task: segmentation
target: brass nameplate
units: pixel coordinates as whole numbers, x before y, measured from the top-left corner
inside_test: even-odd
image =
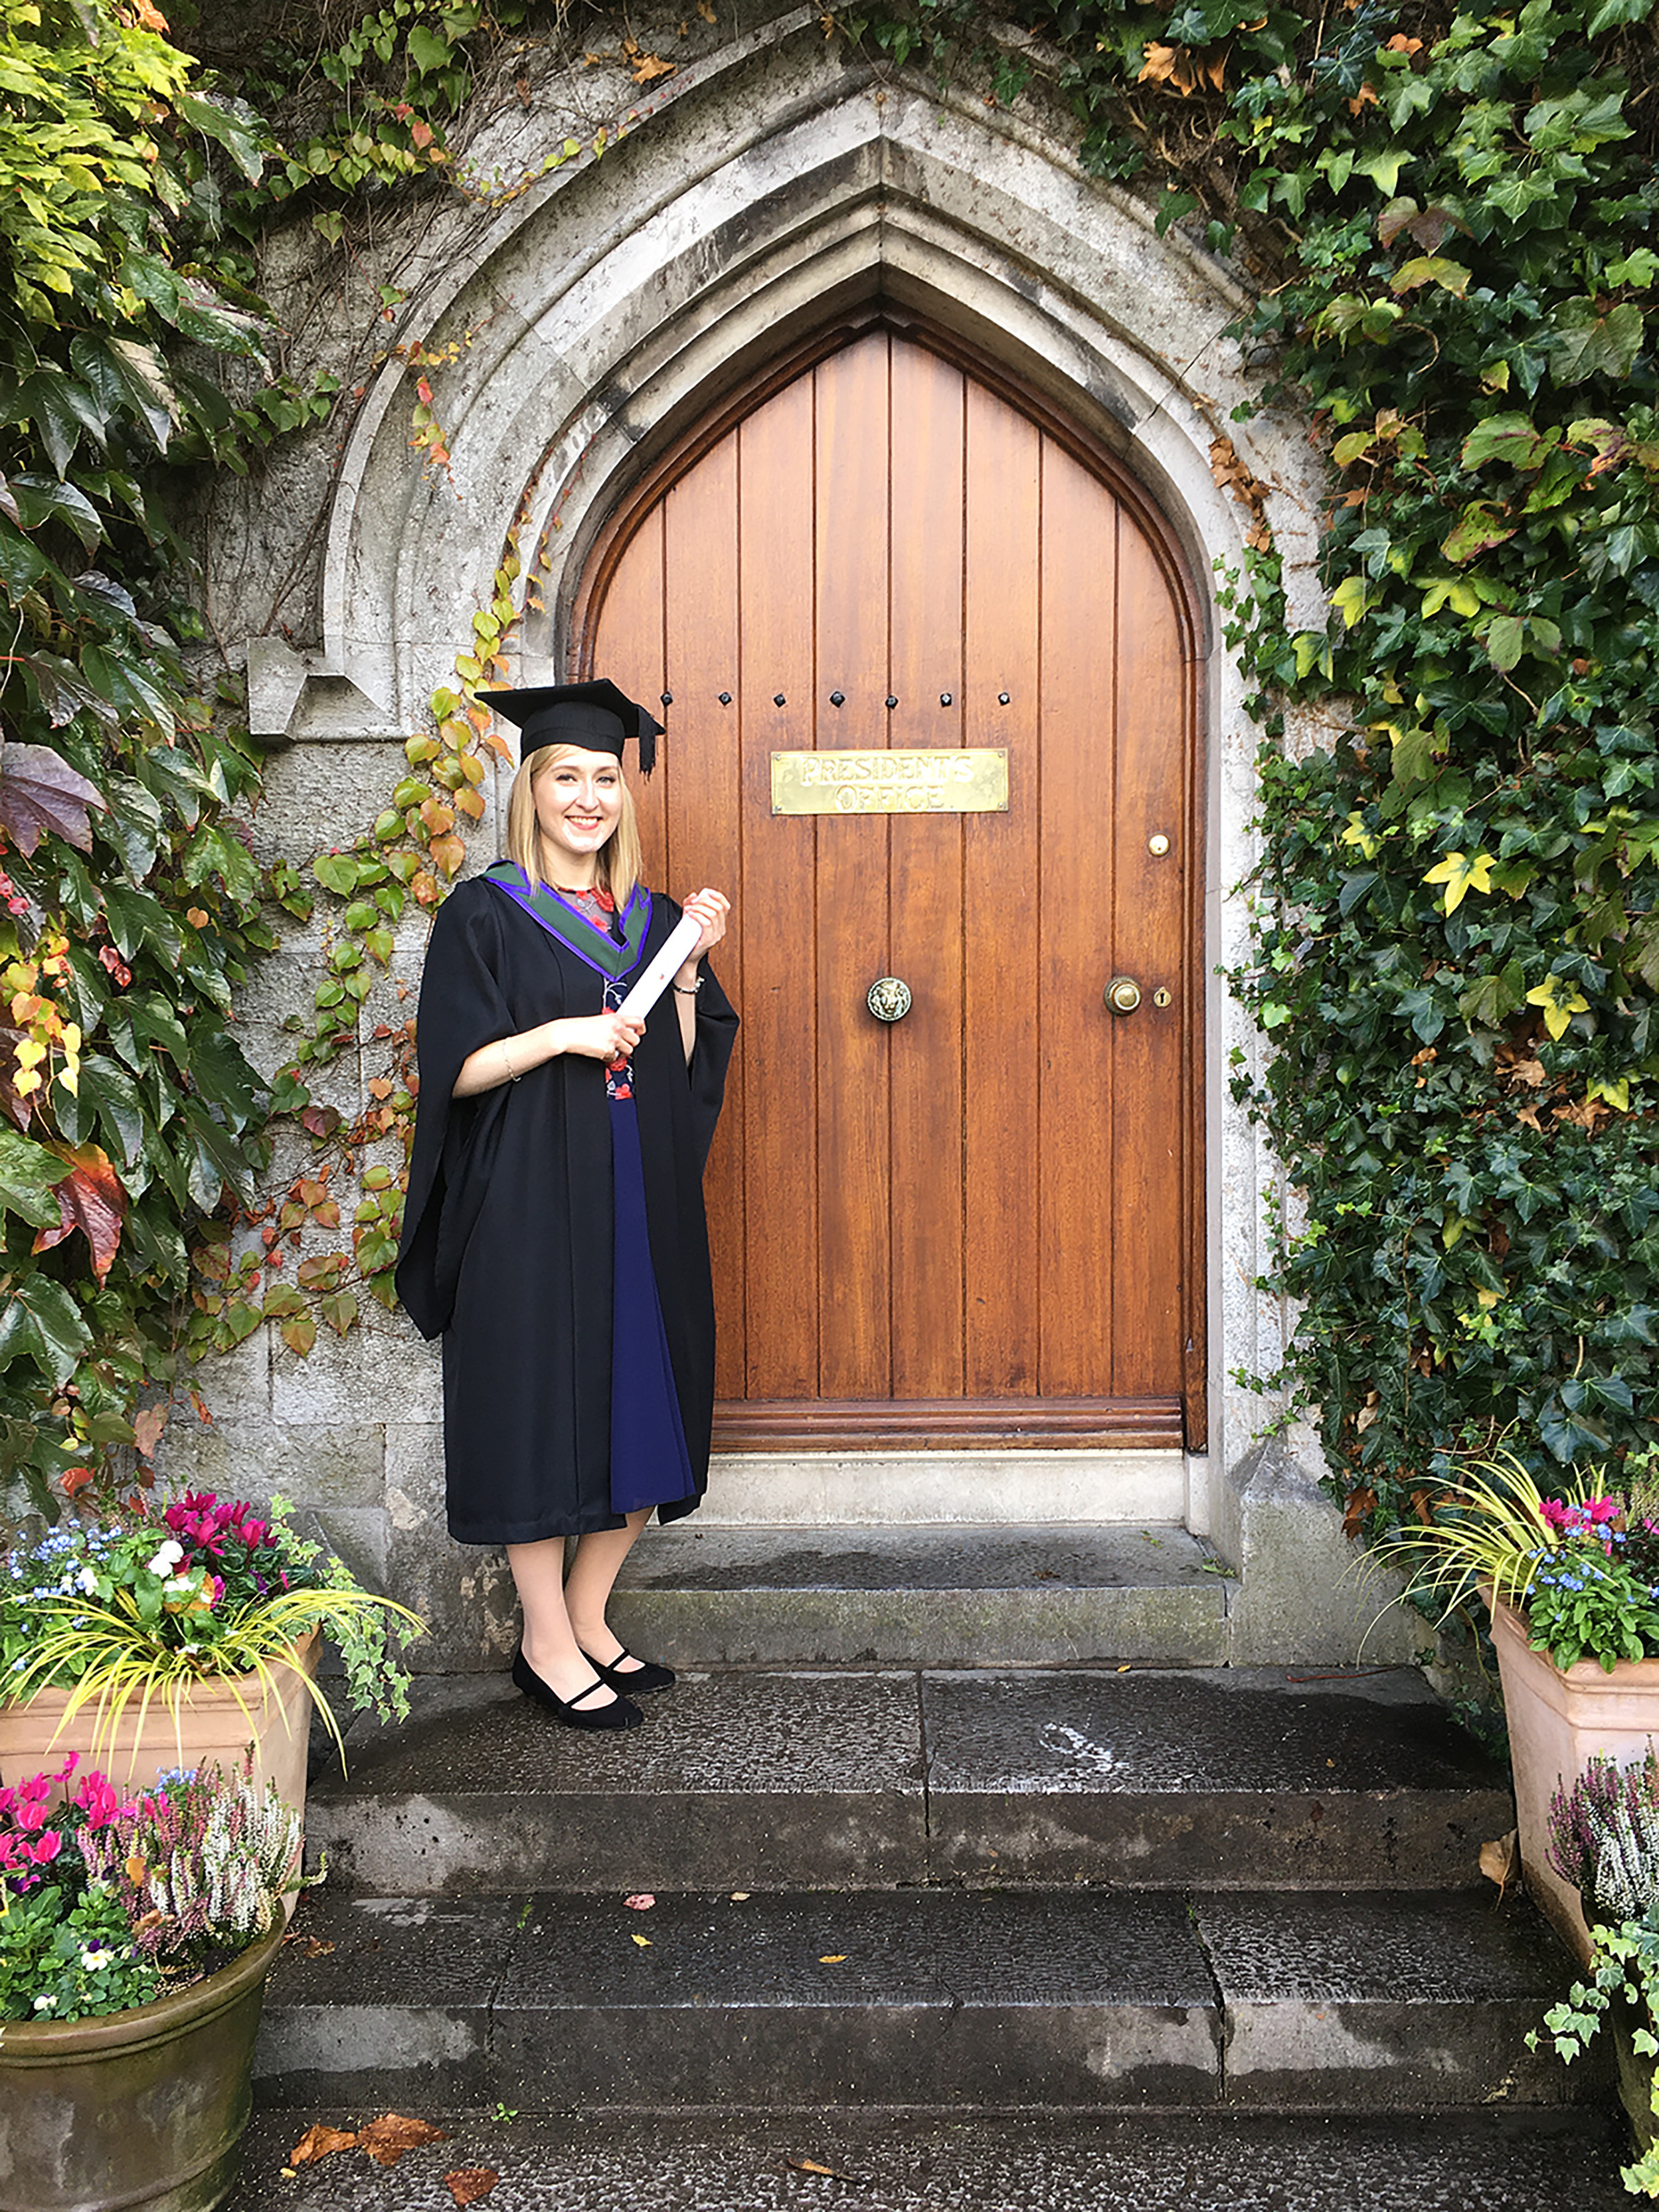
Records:
[[[1006,811],[1009,803],[1008,759],[1006,748],[957,750],[830,750],[810,752],[773,751],[771,757],[772,811],[776,815]]]

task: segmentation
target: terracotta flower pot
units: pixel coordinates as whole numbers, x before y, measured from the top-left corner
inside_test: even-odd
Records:
[[[250,2111],[252,2058],[266,1978],[284,1932],[281,1924],[218,1972],[192,1987],[143,2007],[103,2018],[56,2024],[7,2023],[0,2030],[0,2212],[208,2212],[222,2203],[234,2185]]]
[[[1588,1960],[1590,1945],[1578,1894],[1549,1865],[1547,1855],[1550,1800],[1558,1788],[1571,1785],[1593,1753],[1606,1754],[1626,1765],[1644,1757],[1650,1739],[1659,1740],[1659,1658],[1617,1662],[1609,1674],[1593,1660],[1581,1660],[1564,1671],[1544,1652],[1531,1650],[1527,1623],[1513,1607],[1487,1595],[1510,1737],[1522,1863],[1529,1890],[1583,1963]]]
[[[113,1729],[92,1699],[65,1724],[69,1692],[46,1689],[15,1705],[0,1705],[0,1784],[11,1785],[38,1772],[61,1766],[70,1749],[79,1752],[82,1772],[96,1766],[120,1790],[148,1788],[162,1771],[216,1761],[227,1771],[240,1762],[251,1741],[255,1747],[255,1778],[273,1781],[284,1802],[304,1811],[311,1700],[304,1683],[317,1674],[321,1634],[314,1630],[295,1649],[291,1661],[274,1665],[270,1686],[253,1674],[190,1686],[175,1711],[157,1697],[141,1717],[139,1698],[133,1698]]]

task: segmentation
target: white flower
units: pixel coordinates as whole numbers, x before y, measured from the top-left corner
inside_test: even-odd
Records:
[[[175,1539],[169,1539],[162,1543],[153,1558],[148,1564],[146,1571],[159,1577],[168,1574],[184,1558],[183,1547]]]
[[[114,1956],[112,1950],[106,1948],[84,1948],[81,1955],[81,1963],[85,1972],[94,1972],[101,1971],[112,1962]]]
[[[56,1997],[52,1993],[48,1992],[37,1996],[33,2001],[33,2008],[39,2012],[48,2011],[55,2008]]]
[[[94,1570],[89,1565],[83,1565],[76,1578],[82,1591],[88,1595],[96,1595],[98,1589],[98,1578]]]

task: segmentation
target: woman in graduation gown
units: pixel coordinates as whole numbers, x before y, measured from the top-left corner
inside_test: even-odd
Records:
[[[738,1018],[702,957],[723,936],[728,902],[709,890],[686,901],[702,937],[643,1024],[615,1011],[681,918],[681,908],[639,883],[640,847],[621,751],[632,737],[648,774],[660,726],[608,681],[484,696],[522,729],[521,761],[508,803],[508,859],[457,886],[437,913],[427,954],[417,1017],[419,1099],[396,1285],[423,1334],[442,1334],[448,1529],[459,1542],[505,1547],[525,1615],[514,1680],[568,1726],[614,1729],[639,1722],[634,1694],[672,1685],[672,1674],[624,1650],[604,1617],[617,1572],[653,1508],[664,1522],[695,1510],[706,1480],[713,1403],[714,1312],[701,1179],[713,1136]],[[577,1539],[567,1574],[565,1538]]]

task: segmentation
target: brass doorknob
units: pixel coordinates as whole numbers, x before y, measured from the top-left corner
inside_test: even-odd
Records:
[[[1141,992],[1139,985],[1133,978],[1125,975],[1113,976],[1105,987],[1104,999],[1109,1009],[1121,1016],[1132,1013],[1141,1003]]]
[[[908,1012],[912,1005],[912,995],[908,986],[901,979],[891,976],[883,976],[872,984],[866,994],[866,1004],[870,1012],[878,1020],[889,1024],[898,1021]]]

